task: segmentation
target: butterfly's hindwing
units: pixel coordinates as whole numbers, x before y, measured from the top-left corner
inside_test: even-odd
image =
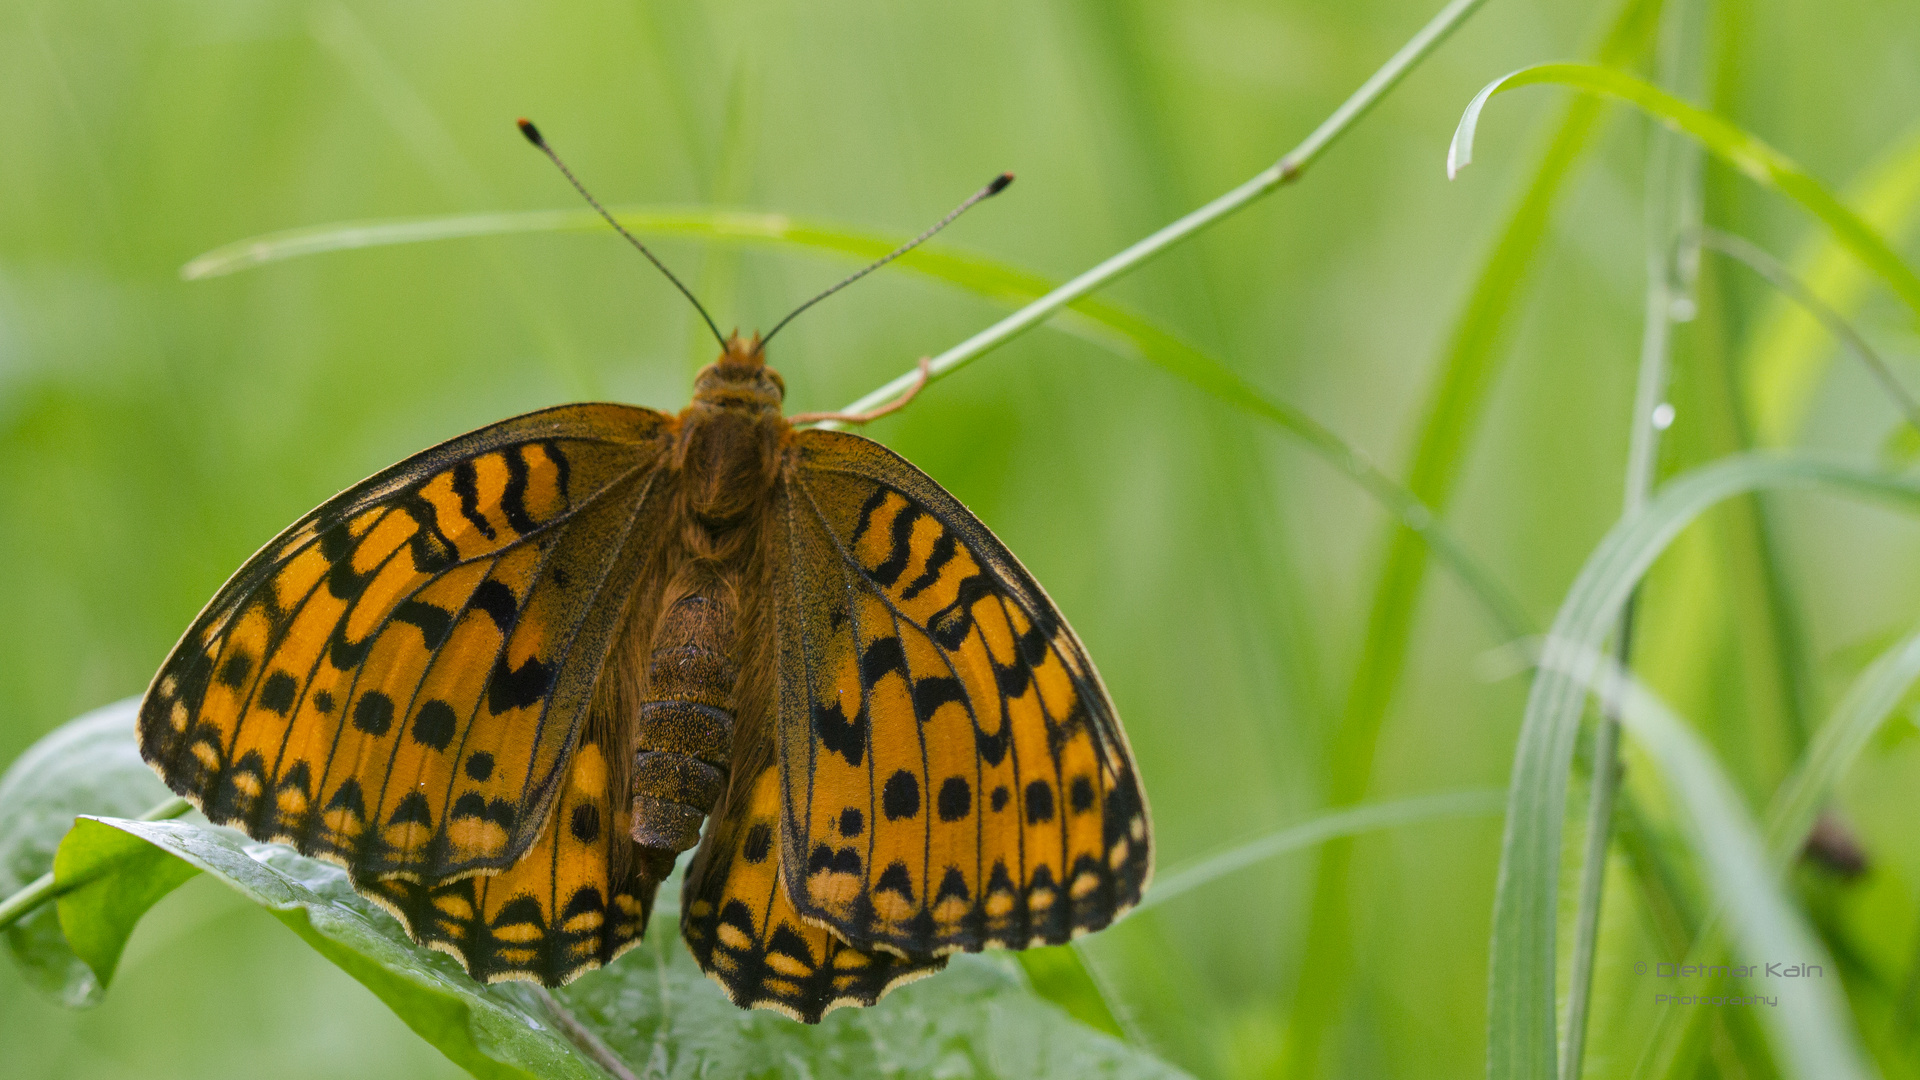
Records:
[[[641,940],[659,883],[630,858],[629,814],[625,792],[614,789],[614,753],[595,741],[584,741],[573,753],[548,826],[522,858],[505,871],[432,884],[404,880],[354,878],[355,887],[399,917],[416,940],[459,957],[474,978],[489,982],[518,978],[557,986],[585,970],[608,963]]]
[[[770,1008],[812,1024],[828,1011],[846,1005],[871,1005],[893,987],[940,970],[945,958],[906,959],[880,950],[855,948],[820,926],[801,919],[780,883],[782,837],[778,823],[781,801],[777,767],[768,766],[751,781],[747,797],[730,813],[711,821],[707,837],[688,871],[682,897],[682,935],[701,967],[725,989],[731,1001],[743,1008]]]
[[[1081,645],[1035,582],[983,525],[932,480],[877,443],[844,433],[809,431],[795,436],[796,463],[777,501],[773,591],[777,608],[780,666],[777,744],[783,794],[781,846],[786,889],[799,913],[853,943],[916,956],[1060,942],[1103,926],[1138,901],[1151,869],[1151,841],[1144,795],[1111,703]]]
[[[637,573],[636,535],[658,527],[657,466],[667,416],[615,404],[547,409],[490,426],[415,456],[332,499],[265,547],[216,596],[163,666],[140,710],[141,749],[175,791],[197,802],[209,818],[347,865],[359,879],[403,876],[430,883],[510,866],[540,835]]]

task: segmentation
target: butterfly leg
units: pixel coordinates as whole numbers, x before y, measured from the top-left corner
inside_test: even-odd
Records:
[[[788,417],[789,422],[793,424],[831,422],[850,424],[864,424],[892,413],[906,406],[930,382],[931,358],[922,356],[918,364],[918,376],[916,382],[892,402],[862,413],[835,412],[803,413]]]

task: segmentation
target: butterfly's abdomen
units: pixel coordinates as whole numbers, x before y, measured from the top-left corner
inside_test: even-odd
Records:
[[[733,657],[735,619],[721,587],[684,592],[663,611],[653,637],[648,674],[649,700],[639,706],[633,786],[632,836],[642,846],[678,852],[696,847],[702,822],[726,788],[733,741],[732,694],[739,669]]]

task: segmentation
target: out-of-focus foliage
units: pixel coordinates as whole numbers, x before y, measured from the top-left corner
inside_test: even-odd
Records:
[[[244,236],[335,221],[573,207],[572,194],[511,127],[527,114],[609,203],[743,207],[910,234],[1002,168],[1021,180],[944,240],[1059,281],[1272,162],[1433,12],[1428,0],[737,4],[404,5],[282,0],[0,2],[0,98],[10,106],[0,194],[0,762],[88,708],[138,692],[205,598],[266,538],[327,495],[420,447],[521,410],[594,396],[677,409],[712,348],[696,318],[632,251],[604,234],[537,234],[330,254],[190,284],[177,271],[191,257]],[[1405,669],[1353,686],[1389,524],[1378,504],[1275,426],[1102,345],[1045,328],[978,362],[873,429],[979,512],[1046,585],[1101,665],[1141,762],[1167,871],[1325,809],[1337,775],[1377,799],[1506,783],[1526,697],[1474,600],[1437,572],[1418,593]],[[1563,102],[1545,88],[1501,99],[1460,182],[1444,181],[1446,141],[1464,105],[1489,78],[1541,60],[1587,58],[1617,7],[1502,0],[1488,6],[1300,182],[1115,285],[1104,297],[1164,327],[1405,477],[1439,363]],[[1337,987],[1300,979],[1315,859],[1293,853],[1210,883],[1085,941],[1084,954],[1121,1030],[1147,1050],[1201,1078],[1268,1076],[1286,1060],[1313,1076],[1462,1076],[1484,1069],[1488,941],[1501,827],[1489,817],[1446,817],[1355,840]],[[1475,396],[1446,521],[1543,626],[1618,511],[1644,287],[1644,120],[1614,108],[1558,191]],[[1711,510],[1655,565],[1640,604],[1638,671],[1699,733],[1758,817],[1841,692],[1920,612],[1912,520],[1820,494],[1786,493]],[[276,920],[202,874],[159,903],[132,938],[104,1003],[63,1010],[11,963],[0,972],[0,1039],[10,1076],[446,1076],[458,1069]],[[1898,185],[1920,96],[1920,8],[1840,0],[1710,5],[1702,105],[1792,156],[1916,262],[1912,184]],[[1676,340],[1663,477],[1742,449],[1755,439],[1744,401],[1770,403],[1763,438],[1872,462],[1897,412],[1829,340],[1760,338],[1786,319],[1764,282],[1710,261]],[[1913,938],[1920,835],[1910,828],[1920,749],[1895,721],[1840,781],[1832,807],[1869,860],[1863,876],[1801,866],[1789,885],[1839,967],[1861,1040],[1886,1075],[1916,1074]],[[1628,768],[1634,805],[1650,816],[1608,890],[1587,1075],[1629,1076],[1670,986],[1630,974],[1633,963],[1680,960],[1709,896],[1651,770]],[[883,272],[795,323],[773,355],[800,410],[836,407],[990,321],[1003,306],[912,274]],[[1837,269],[1819,226],[1791,203],[1711,165],[1701,188],[1707,222],[1790,259],[1873,343],[1910,387],[1920,384],[1912,320],[1885,292]],[[851,264],[822,254],[664,238],[659,247],[727,326],[764,326]],[[1718,1013],[1682,1059],[1731,1076],[1752,1065],[1754,1018]],[[1356,757],[1335,731],[1356,691],[1387,701],[1376,747]],[[1323,1020],[1303,1064],[1287,1025],[1305,1003]],[[1794,373],[1790,409],[1744,363]],[[1667,871],[1676,905],[1642,886]]]

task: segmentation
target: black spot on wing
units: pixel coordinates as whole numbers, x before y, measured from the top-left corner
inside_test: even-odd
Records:
[[[424,794],[415,790],[403,797],[390,818],[389,823],[394,825],[407,824],[419,824],[431,827],[433,823],[429,804]]]
[[[458,716],[450,705],[440,700],[429,700],[422,705],[416,714],[412,728],[412,737],[415,742],[437,751],[444,751],[453,739],[458,727]],[[472,768],[471,758],[468,767]]]
[[[942,784],[937,799],[937,808],[940,819],[945,822],[955,822],[968,816],[972,807],[971,787],[964,778],[957,776],[948,777]]]
[[[353,710],[352,723],[355,728],[375,737],[383,736],[390,729],[394,711],[393,701],[385,694],[376,690],[368,690],[358,699]]]
[[[876,891],[893,892],[911,903],[914,898],[911,876],[906,865],[902,862],[896,861],[889,864],[883,872],[875,886]]]
[[[488,540],[496,540],[496,534],[491,524],[480,510],[476,465],[470,460],[460,462],[453,467],[451,480],[452,488],[459,499],[461,515]]]
[[[962,580],[957,589],[955,600],[935,613],[929,621],[928,628],[936,643],[948,651],[958,650],[974,626],[973,606],[982,599],[994,595],[993,585],[984,573],[975,573]]]
[[[365,818],[365,802],[361,787],[357,780],[349,778],[340,785],[327,803],[325,809],[329,811],[340,810],[347,810],[357,817]]]
[[[1078,776],[1072,781],[1070,791],[1070,801],[1073,811],[1077,813],[1084,813],[1092,809],[1095,799],[1095,791],[1090,778],[1086,776]]]
[[[494,766],[494,759],[492,754],[484,751],[478,751],[469,755],[464,766],[466,772],[469,777],[476,781],[485,782],[490,776]]]
[[[525,446],[517,446],[504,453],[509,474],[508,481],[501,500],[501,510],[509,525],[523,535],[532,531],[537,527],[525,508],[525,499],[529,476],[529,467],[525,458]]]
[[[520,896],[509,900],[491,922],[491,926],[497,929],[518,925],[529,925],[544,928],[543,911],[537,899],[531,896]]]
[[[957,551],[957,541],[952,533],[943,530],[934,542],[923,570],[906,587],[900,594],[901,601],[909,601],[936,582],[947,563],[951,561]]]
[[[292,707],[298,694],[299,684],[296,678],[287,672],[277,671],[268,677],[260,693],[259,702],[262,707],[284,717]]]
[[[488,685],[488,709],[495,715],[532,705],[544,699],[551,685],[554,673],[553,667],[534,657],[529,657],[517,668],[510,668],[504,655],[497,660]]]
[[[343,618],[334,627],[329,639],[328,650],[329,662],[336,668],[343,671],[350,671],[360,666],[370,649],[374,639],[372,633],[364,640],[356,642],[349,639],[347,629],[348,620]]]
[[[1029,823],[1037,824],[1052,820],[1054,811],[1053,789],[1044,780],[1035,780],[1026,786],[1024,802]]]
[[[939,902],[952,898],[956,898],[964,902],[970,900],[970,894],[964,874],[956,867],[947,867],[937,892],[935,900],[936,906]]]
[[[436,574],[450,567],[457,559],[457,550],[440,528],[435,507],[420,495],[417,488],[404,495],[396,504],[398,510],[408,515],[415,527],[407,543],[416,571],[423,574]]]
[[[839,701],[829,705],[815,699],[811,704],[813,730],[821,745],[831,752],[840,754],[852,766],[857,767],[862,763],[868,731],[868,719],[863,709],[851,722],[847,719]]]
[[[890,587],[895,583],[911,561],[911,533],[918,520],[925,515],[915,504],[907,503],[894,518],[890,531],[891,544],[888,556],[884,561],[868,570],[870,577],[882,587]]]
[[[453,613],[432,604],[415,599],[409,599],[396,606],[391,617],[396,622],[413,625],[420,630],[426,649],[430,651],[437,650],[444,642],[453,624]]]
[[[491,617],[499,631],[505,636],[510,630],[520,603],[509,585],[497,579],[488,578],[477,588],[470,601],[472,607],[485,613]]]
[[[882,803],[884,812],[889,820],[897,820],[914,817],[919,812],[920,798],[918,781],[912,773],[902,769],[892,774],[884,784]]]
[[[583,843],[591,843],[599,838],[601,825],[601,817],[597,807],[589,803],[582,803],[573,810],[569,824],[570,832],[575,839]]]
[[[770,854],[772,842],[772,829],[766,822],[757,822],[749,828],[741,849],[742,857],[750,864],[758,864],[765,861]]]
[[[238,689],[243,686],[252,670],[253,658],[243,650],[236,648],[221,667],[219,677],[220,682],[232,689]]]
[[[959,679],[948,676],[923,678],[913,683],[912,698],[916,718],[923,723],[931,720],[938,709],[947,703],[958,703],[964,706],[967,700],[963,685]]]
[[[899,638],[890,636],[874,640],[863,650],[861,661],[861,677],[863,685],[872,686],[887,674],[898,672],[904,679],[908,672],[902,644]]]

